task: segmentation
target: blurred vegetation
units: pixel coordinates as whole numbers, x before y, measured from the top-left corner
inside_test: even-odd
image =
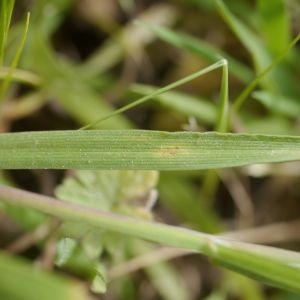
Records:
[[[300,55],[299,42],[292,48],[290,43],[300,33],[300,3],[296,0],[217,1],[199,0],[180,1],[112,0],[108,1],[86,0],[17,1],[3,0],[0,6],[0,132],[9,132],[77,129],[111,113],[116,109],[209,65],[224,57],[229,63],[230,120],[228,131],[236,133],[249,133],[299,135],[300,89]],[[92,228],[87,225],[61,221],[30,210],[0,203],[0,253],[1,287],[12,285],[14,292],[3,290],[3,299],[35,299],[34,292],[38,289],[50,299],[205,299],[209,300],[238,299],[270,299],[279,300],[300,299],[297,295],[269,286],[215,266],[202,257],[156,246],[150,243]],[[226,234],[231,237],[253,243],[268,244],[299,252],[300,243],[299,162],[271,165],[254,165],[240,168],[204,171],[159,172],[155,171],[80,171],[28,170],[0,171],[0,183],[78,203],[143,219],[185,226],[204,232]],[[209,131],[217,128],[221,72],[217,70],[196,79],[176,89],[157,96],[153,100],[97,124],[93,128],[106,129],[125,129],[134,128],[173,131]],[[259,79],[250,93],[241,94],[255,78]],[[27,13],[31,12],[29,27],[26,33]],[[264,76],[259,75],[271,65],[270,72]],[[25,261],[8,254],[19,254]],[[5,278],[15,278],[6,283]],[[152,208],[158,193],[158,200]]]

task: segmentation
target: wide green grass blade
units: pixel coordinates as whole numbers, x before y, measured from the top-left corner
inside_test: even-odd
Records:
[[[229,268],[263,281],[275,286],[299,293],[300,293],[300,254],[295,252],[268,247],[238,242],[233,241],[217,236],[210,235],[187,229],[153,222],[149,222],[101,211],[93,208],[93,209],[79,205],[58,201],[56,199],[4,186],[0,186],[0,200],[5,202],[38,210],[44,213],[67,220],[88,224],[92,226],[125,234],[135,237],[144,239],[170,246],[182,248],[204,254],[221,264]]]
[[[129,169],[152,170],[184,170],[217,168],[238,166],[259,163],[291,161],[300,159],[300,137],[247,134],[224,134],[212,132],[205,133],[191,132],[178,132],[174,133],[155,131],[133,130],[102,130],[80,131],[71,131],[32,132],[16,133],[5,133],[0,135],[0,169],[33,169],[37,168],[64,169],[74,168],[81,169]]]
[[[86,300],[88,296],[84,286],[60,276],[56,276],[37,269],[19,258],[14,258],[3,253],[0,253],[0,299],[11,300],[37,300],[41,299],[46,300],[58,299],[73,300]]]

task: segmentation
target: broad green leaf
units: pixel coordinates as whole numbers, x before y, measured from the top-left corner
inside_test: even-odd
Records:
[[[141,200],[146,197],[150,189],[155,187],[158,179],[158,172],[154,171],[132,171],[128,170],[118,171],[96,171],[83,170],[79,171],[74,171],[74,175],[71,177],[67,177],[64,181],[56,190],[56,194],[60,199],[76,203],[81,203],[87,206],[104,210],[109,211],[115,206],[122,203],[130,204],[130,203],[140,199]]]
[[[82,204],[88,207],[104,211],[119,210],[124,211],[126,207],[126,213],[130,215],[137,216],[135,209],[136,201],[142,202],[140,206],[145,206],[145,202],[150,189],[154,188],[158,179],[158,171],[89,171],[91,170],[82,171],[73,171],[72,177],[67,177],[64,181],[56,190],[55,194],[62,200]],[[87,259],[91,262],[98,271],[93,280],[91,288],[95,293],[103,293],[106,289],[106,282],[104,279],[104,271],[103,266],[98,270],[98,260],[104,250],[113,258],[116,254],[114,248],[119,250],[124,248],[124,242],[131,242],[117,234],[117,239],[113,238],[111,233],[82,224],[78,227],[72,222],[65,222],[61,230],[62,234],[67,234],[72,231],[72,235],[78,241],[75,245],[80,246]],[[58,261],[64,263],[71,258],[72,253],[74,249],[74,239],[63,239],[60,243],[58,249]]]
[[[260,163],[300,160],[300,137],[250,134],[224,134],[212,132],[203,133],[193,132],[168,132],[137,130],[91,130],[89,131],[66,131],[5,133],[0,135],[0,169],[33,169],[38,168],[61,169],[75,168],[79,169],[152,170],[187,170],[229,167]]]
[[[59,299],[82,300],[86,300],[88,296],[84,287],[84,286],[74,282],[64,277],[44,272],[44,271],[35,268],[19,258],[15,258],[3,253],[0,253],[0,264],[1,268],[0,277],[0,299],[13,300],[19,299],[26,300],[38,300],[42,299],[47,300]]]

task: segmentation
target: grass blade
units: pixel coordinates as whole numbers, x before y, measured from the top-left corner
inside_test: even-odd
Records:
[[[5,133],[0,135],[0,169],[34,169],[38,168],[61,169],[75,168],[80,169],[108,169],[171,170],[206,169],[238,166],[259,163],[291,161],[300,159],[300,137],[247,134],[224,134],[212,132],[205,133],[191,132],[177,132],[173,133],[156,131],[132,130],[103,130],[77,131],[26,132],[22,133]]]

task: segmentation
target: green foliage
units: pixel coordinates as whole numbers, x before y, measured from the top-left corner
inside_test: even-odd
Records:
[[[222,236],[223,231],[249,227],[259,232],[260,228],[251,227],[272,217],[277,205],[259,197],[275,199],[280,186],[293,190],[285,199],[295,198],[299,191],[296,179],[277,178],[278,171],[294,176],[300,158],[299,117],[299,36],[293,37],[300,29],[297,16],[300,10],[296,1],[258,0],[253,4],[248,1],[171,1],[136,7],[133,1],[106,2],[82,1],[33,1],[29,4],[5,0],[0,3],[0,131],[0,186],[1,231],[0,245],[8,252],[21,252],[21,256],[30,257],[31,264],[18,257],[0,253],[0,299],[90,299],[78,278],[86,282],[93,293],[108,293],[110,299],[160,298],[165,299],[266,299],[263,282],[278,289],[271,290],[272,299],[297,299],[300,289],[298,244],[283,245],[291,250],[256,245],[254,240],[244,243]],[[205,255],[218,266],[219,277],[211,265],[204,267],[199,255],[193,255],[187,260],[181,257],[175,265],[167,260],[193,253]],[[264,175],[259,170],[268,168],[269,177],[252,184],[252,174]],[[284,233],[273,231],[270,236],[277,235],[286,241],[297,228]],[[283,219],[288,206],[280,200],[279,209]],[[270,207],[267,214],[260,210],[260,202]],[[21,19],[25,9],[30,11],[30,18]],[[66,173],[39,169],[68,169]],[[143,269],[143,276],[135,276],[130,273]],[[54,193],[57,199],[40,195]],[[71,278],[61,277],[60,271],[67,273]],[[288,165],[274,164],[279,162],[292,162]],[[173,248],[161,248],[152,242]],[[49,273],[41,269],[55,267]],[[152,210],[158,196],[157,210]],[[274,180],[272,191],[267,184]],[[16,16],[11,18],[15,3]],[[24,192],[31,188],[38,193]],[[222,72],[210,72],[220,68]],[[234,171],[225,168],[237,167]],[[287,185],[291,180],[293,187]]]
[[[147,208],[147,198],[150,191],[155,188],[158,178],[158,171],[76,171],[71,178],[66,178],[62,184],[56,190],[56,194],[59,199],[83,205],[95,209],[99,209],[103,211],[114,211],[138,218],[152,219],[151,213]],[[99,264],[98,259],[104,251],[110,254],[110,260],[116,260],[116,256],[121,255],[115,253],[114,249],[123,249],[129,241],[121,236],[117,235],[113,238],[108,234],[102,230],[97,230],[83,224],[78,227],[72,223],[65,223],[62,229],[63,235],[69,234],[73,236],[73,239],[67,238],[63,238],[58,245],[57,257],[56,264],[60,266],[67,264],[71,260],[77,257],[73,257],[76,245],[82,248],[82,253],[97,272],[93,277],[92,286],[93,291],[102,293],[106,291],[106,269],[103,263]]]
[[[135,199],[141,199],[146,196],[150,189],[155,187],[158,179],[158,172],[154,171],[77,171],[74,177],[66,179],[63,184],[56,189],[56,194],[58,198],[76,203],[82,203],[90,207],[97,208],[105,211],[109,211],[114,207]]]
[[[226,134],[211,132],[206,133],[188,132],[165,132],[145,130],[102,130],[80,131],[71,131],[35,132],[13,133],[1,134],[0,143],[4,145],[0,150],[0,167],[4,169],[33,169],[37,168],[68,169],[73,168],[84,169],[161,170],[186,170],[220,168],[259,163],[291,161],[300,159],[300,137],[248,134]]]

